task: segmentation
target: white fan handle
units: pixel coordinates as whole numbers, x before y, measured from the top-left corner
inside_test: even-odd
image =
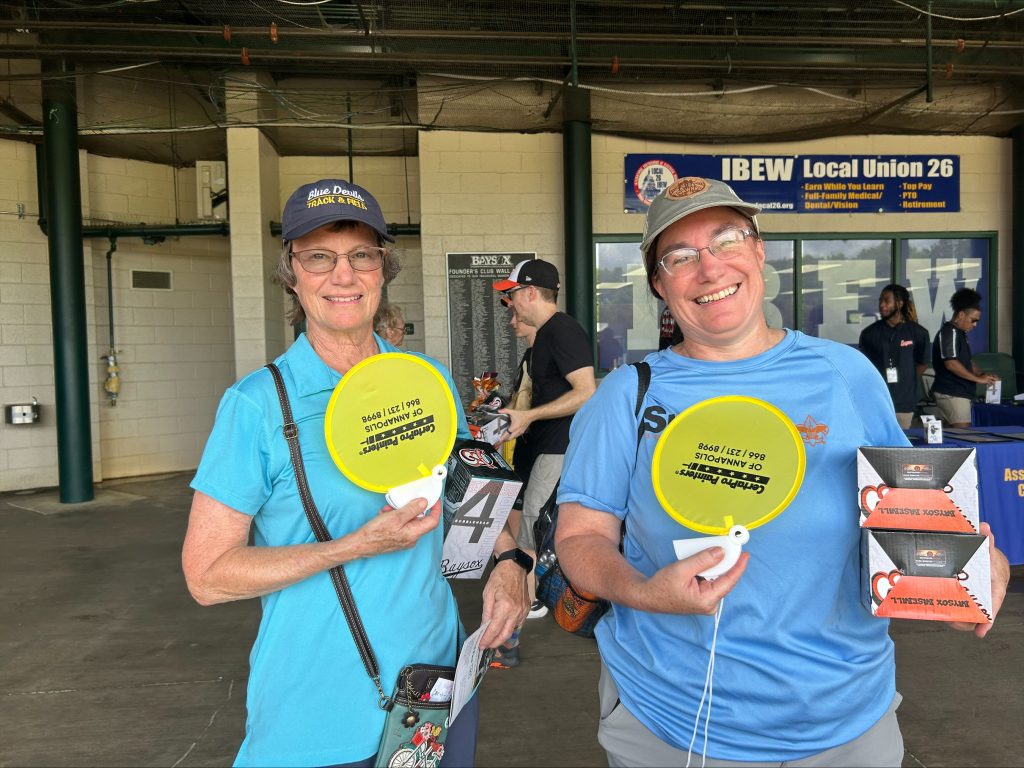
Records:
[[[385,496],[387,503],[394,508],[398,508],[417,498],[426,499],[427,505],[424,515],[437,502],[440,497],[447,472],[446,465],[436,465],[429,475],[389,489]]]
[[[702,551],[717,546],[724,550],[725,556],[721,562],[703,571],[699,575],[708,580],[712,580],[729,570],[737,561],[742,551],[742,546],[749,541],[749,531],[743,526],[737,525],[730,528],[729,533],[725,535],[690,539],[674,540],[673,545],[677,559],[682,560],[697,554]]]

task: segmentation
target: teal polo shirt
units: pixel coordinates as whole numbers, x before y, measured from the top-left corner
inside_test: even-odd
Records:
[[[375,754],[386,714],[378,707],[378,693],[363,667],[326,570],[262,598],[262,618],[250,658],[246,733],[234,765],[315,766],[359,761]],[[315,542],[300,500],[282,426],[281,410],[270,372],[263,368],[239,380],[224,394],[192,487],[253,519],[255,547],[278,547]],[[345,570],[368,637],[380,665],[382,685],[389,694],[402,666],[410,662],[454,664],[458,629],[457,606],[441,571],[442,529],[440,525],[410,549],[345,563]],[[296,424],[311,493],[328,530],[335,539],[352,533],[378,514],[385,502],[382,494],[363,490],[348,480],[332,462],[324,436],[324,416],[330,396],[341,377],[318,357],[303,334],[276,362],[282,373]],[[455,395],[460,437],[469,437],[464,413],[448,369],[431,359],[419,354],[437,368]],[[381,352],[400,351],[376,335]]]

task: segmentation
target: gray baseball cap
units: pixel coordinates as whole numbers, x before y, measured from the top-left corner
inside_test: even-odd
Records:
[[[759,233],[759,226],[755,215],[760,212],[759,206],[741,201],[732,188],[720,180],[698,177],[683,177],[671,184],[653,200],[648,211],[640,250],[645,254],[660,234],[674,223],[691,214],[709,208],[723,206],[732,208],[751,219],[755,232]]]

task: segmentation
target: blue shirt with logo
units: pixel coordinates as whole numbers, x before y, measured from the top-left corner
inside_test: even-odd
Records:
[[[745,395],[776,405],[798,428],[806,450],[806,473],[798,495],[780,515],[750,532],[748,567],[735,588],[725,597],[717,639],[707,756],[731,761],[785,761],[803,758],[854,739],[871,727],[887,710],[895,695],[895,666],[887,620],[872,617],[860,602],[859,523],[855,450],[862,445],[903,446],[910,444],[896,421],[886,384],[865,358],[851,347],[789,331],[781,342],[767,351],[744,361],[710,362],[685,358],[668,349],[647,356],[653,377],[641,411],[646,431],[638,446],[635,407],[638,377],[630,365],[612,372],[574,419],[558,497],[560,503],[575,502],[625,520],[624,557],[646,577],[675,561],[673,539],[700,537],[664,512],[652,488],[651,467],[655,444],[671,418],[697,402],[724,395]],[[662,740],[684,751],[688,748],[704,686],[714,625],[712,616],[655,614],[615,605],[596,627],[600,653],[628,710]],[[705,723],[702,715],[696,750],[700,754]]]
[[[376,753],[386,714],[378,706],[378,693],[363,666],[326,570],[262,598],[262,618],[250,658],[246,732],[235,765],[290,766],[328,765],[362,760]],[[283,428],[280,406],[270,372],[262,368],[237,382],[225,392],[192,487],[253,519],[255,547],[279,547],[316,541],[300,502]],[[410,549],[353,561],[344,565],[364,627],[380,666],[382,687],[390,695],[402,666],[410,662],[454,664],[458,629],[457,606],[441,572],[442,528],[440,524]],[[303,334],[277,362],[287,389],[312,495],[331,536],[337,538],[353,532],[379,513],[385,503],[383,495],[359,488],[345,477],[330,458],[324,435],[324,415],[331,395],[341,376],[322,361]],[[459,437],[470,436],[459,397],[455,395]],[[448,370],[421,354],[440,371],[454,394],[455,388]],[[381,353],[401,351],[375,335]]]

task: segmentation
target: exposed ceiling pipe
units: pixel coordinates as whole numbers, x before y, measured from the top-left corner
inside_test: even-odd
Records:
[[[228,222],[165,225],[121,224],[86,225],[83,220],[82,231],[82,239],[95,238],[105,238],[112,242],[112,250],[116,248],[116,239],[127,237],[139,237],[149,244],[160,242],[168,237],[221,235],[227,237],[230,233],[230,227]],[[35,145],[36,163],[37,198],[39,202],[39,212],[37,223],[44,235],[49,236],[46,205],[47,195],[44,169],[45,161],[42,145]]]
[[[880,30],[872,36],[853,36],[729,34],[645,34],[577,32],[578,42],[615,44],[720,45],[800,45],[832,48],[838,46],[890,48],[894,45],[923,47],[927,46],[927,38],[909,37]],[[394,40],[510,41],[564,43],[565,33],[535,31],[429,30],[390,29],[378,32],[347,29],[318,30],[278,28],[282,43],[287,39],[313,41],[326,39],[364,43],[367,35]],[[80,39],[84,31],[123,36],[126,27],[102,23],[36,22],[31,24],[0,20],[0,30],[62,31],[73,33]],[[133,34],[187,35],[223,39],[222,27],[199,26],[131,24],[130,29]],[[232,27],[232,40],[245,35],[267,39],[266,27],[242,28]],[[986,49],[1001,48],[1013,51],[1020,51],[1020,41],[985,40]],[[938,40],[937,45],[956,48],[956,38]],[[225,51],[238,52],[235,48],[224,47]],[[17,41],[10,41],[4,45],[16,45]]]
[[[931,12],[932,4],[931,0],[928,0],[927,6],[926,23],[926,38],[927,42],[926,51],[926,103],[934,103],[933,84],[933,57],[932,34],[932,16]]]
[[[107,354],[101,357],[107,361],[107,377],[104,382],[104,389],[107,394],[111,407],[116,406],[120,391],[120,369],[117,357],[119,353],[115,346],[114,303],[112,257],[117,247],[117,240],[115,236],[109,238],[110,246],[106,254],[109,346]]]

